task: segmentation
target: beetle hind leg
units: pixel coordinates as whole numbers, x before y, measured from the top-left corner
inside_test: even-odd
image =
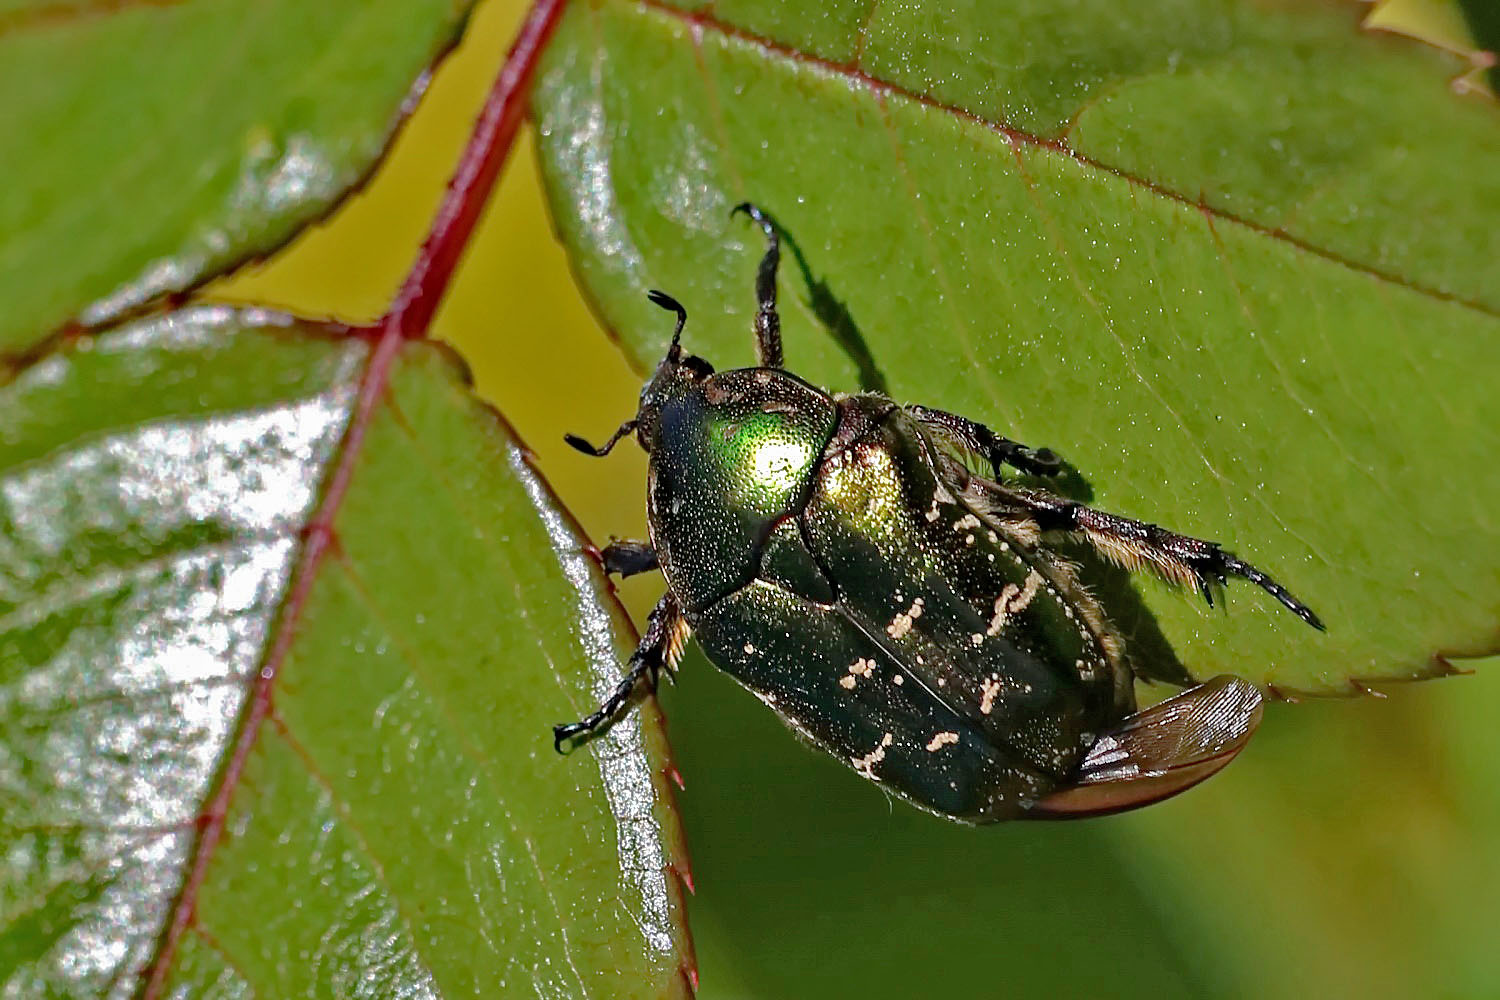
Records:
[[[661,674],[665,672],[671,677],[691,630],[675,598],[668,592],[649,614],[645,632],[637,648],[628,661],[626,673],[611,692],[590,715],[580,721],[553,726],[554,748],[559,753],[565,753],[564,745],[575,738],[588,738],[611,722],[625,710],[640,684],[648,683],[654,691]]]
[[[1263,712],[1260,693],[1250,682],[1223,674],[1125,719],[1118,727],[1098,737],[1071,778],[1070,783],[1039,800],[1026,815],[1032,818],[1068,819],[1116,813],[1157,802],[1180,793],[1220,771],[1239,753],[1258,727]]]
[[[1001,507],[1024,510],[1043,531],[1066,531],[1080,536],[1106,558],[1131,571],[1148,566],[1169,582],[1196,587],[1212,607],[1214,584],[1223,585],[1231,575],[1255,583],[1316,630],[1327,630],[1316,614],[1271,577],[1212,542],[1177,534],[1154,524],[1103,512],[1041,490],[995,485],[985,490]]]

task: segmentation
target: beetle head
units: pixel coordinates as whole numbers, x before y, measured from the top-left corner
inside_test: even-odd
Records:
[[[637,437],[643,448],[649,453],[652,449],[662,406],[691,386],[709,377],[714,371],[712,365],[700,357],[683,353],[680,342],[686,319],[686,309],[676,300],[660,290],[649,290],[648,297],[652,303],[676,314],[676,322],[669,348],[650,379],[642,388],[638,410],[634,420]]]
[[[595,447],[577,435],[567,434],[564,439],[577,450],[598,457],[608,454],[623,436],[633,431],[645,451],[651,453],[659,423],[661,408],[671,399],[680,395],[691,386],[701,382],[713,374],[714,368],[705,359],[682,353],[680,340],[686,319],[686,309],[672,297],[658,290],[650,290],[647,297],[655,304],[676,314],[676,324],[667,353],[641,391],[639,405],[635,416],[621,424],[603,446]]]

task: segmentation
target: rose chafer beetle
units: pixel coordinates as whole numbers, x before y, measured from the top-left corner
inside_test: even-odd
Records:
[[[756,280],[759,367],[720,372],[679,346],[687,311],[666,293],[651,291],[650,300],[677,315],[670,348],[641,392],[639,409],[599,448],[569,434],[570,445],[599,457],[632,431],[650,457],[648,492],[650,542],[614,542],[601,552],[606,571],[627,575],[659,568],[668,584],[620,683],[591,716],[554,729],[555,746],[589,735],[626,708],[637,686],[673,670],[688,636],[695,636],[709,659],[748,688],[806,740],[921,808],[965,822],[1094,815],[1142,806],[1177,793],[1217,772],[1242,748],[1260,721],[1260,693],[1241,679],[1221,675],[1139,713],[1123,638],[1055,546],[1057,537],[1076,537],[1125,568],[1150,567],[1170,582],[1196,586],[1212,604],[1212,588],[1234,575],[1257,584],[1310,625],[1323,629],[1313,612],[1267,575],[1219,547],[1002,478],[1004,465],[1033,477],[1057,474],[1062,464],[1049,449],[1029,449],[959,415],[898,403],[878,393],[829,394],[784,370],[776,298],[779,237],[769,217],[748,203],[737,208],[762,226],[768,244]],[[983,457],[992,477],[978,476],[960,457],[964,451]]]

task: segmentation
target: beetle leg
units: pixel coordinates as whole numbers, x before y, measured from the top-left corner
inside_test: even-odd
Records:
[[[1032,818],[1079,818],[1119,812],[1150,804],[1177,794],[1215,774],[1235,757],[1259,726],[1262,713],[1260,692],[1241,678],[1221,675],[1125,719],[1120,725],[1097,738],[1067,785],[1042,798],[1025,816]]]
[[[730,215],[743,212],[761,227],[766,237],[766,249],[757,273],[756,288],[758,308],[754,324],[760,362],[763,367],[780,368],[784,365],[777,302],[776,278],[780,255],[779,235],[772,219],[755,205],[745,202],[735,207]]]
[[[657,554],[649,542],[616,539],[612,541],[600,551],[601,561],[606,574],[616,574],[623,578],[660,568]]]
[[[1314,612],[1264,572],[1221,548],[1219,544],[1174,533],[1154,524],[1099,511],[1072,500],[1038,490],[985,483],[984,490],[1002,506],[1019,507],[1030,513],[1041,530],[1077,533],[1101,555],[1131,571],[1146,565],[1170,582],[1197,587],[1209,605],[1213,605],[1211,583],[1224,584],[1232,574],[1256,584],[1320,632],[1326,628]]]
[[[611,721],[626,708],[640,683],[649,683],[654,690],[663,670],[671,675],[680,657],[690,629],[674,596],[668,592],[658,603],[648,617],[646,630],[637,648],[628,661],[626,674],[592,714],[580,721],[554,726],[554,746],[558,753],[564,753],[563,744],[574,737],[591,735]]]
[[[984,457],[989,463],[995,476],[999,478],[1002,465],[1008,465],[1025,474],[1049,476],[1056,475],[1062,471],[1062,462],[1054,452],[1047,448],[1034,449],[996,434],[988,427],[950,412],[913,405],[905,408],[913,417],[933,430]]]

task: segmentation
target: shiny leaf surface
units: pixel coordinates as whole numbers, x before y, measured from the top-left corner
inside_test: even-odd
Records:
[[[155,297],[188,289],[250,257],[267,253],[324,214],[373,168],[428,67],[455,41],[470,4],[453,0],[391,0],[306,3],[296,0],[115,4],[14,0],[0,5],[0,162],[6,166],[0,200],[0,357],[21,352],[68,319],[95,324]]]
[[[1500,860],[1493,848],[1500,811],[1500,662],[1477,665],[1478,675],[1401,688],[1388,698],[1268,703],[1265,723],[1244,754],[1222,775],[1182,797],[1136,814],[1074,824],[1013,824],[979,831],[952,827],[890,801],[842,766],[798,745],[775,718],[730,679],[690,651],[678,685],[662,695],[687,789],[681,795],[699,889],[690,909],[703,966],[703,1000],[845,997],[1104,995],[1114,997],[1492,996],[1500,987],[1485,930],[1500,917]],[[627,416],[641,381],[580,305],[535,186],[534,161],[517,157],[437,327],[473,363],[480,390],[499,402],[537,452],[550,480],[596,538],[643,535],[645,464],[639,449],[620,447],[605,462],[579,455],[561,441],[565,431],[598,438]],[[302,312],[361,315],[375,310],[410,253],[384,237],[399,226],[420,237],[430,190],[439,188],[523,4],[482,6],[464,57],[449,64],[369,196],[353,200],[335,225],[317,230],[239,294],[255,300],[297,303]],[[749,358],[742,312],[709,330],[713,303],[693,303],[693,330],[720,337],[724,359]],[[641,617],[660,595],[660,578],[646,574],[621,585]],[[746,274],[723,285],[736,311],[748,303],[748,263]],[[800,312],[801,284],[785,283],[789,318]],[[818,346],[801,334],[791,356],[800,363]],[[754,238],[736,231],[740,253],[754,257]],[[1254,601],[1234,591],[1232,616]],[[468,82],[447,91],[457,69]]]
[[[634,638],[574,527],[498,416],[475,401],[451,355],[429,343],[401,346],[367,420],[355,403],[380,363],[365,338],[263,312],[201,309],[155,317],[68,345],[25,369],[0,390],[0,913],[0,991],[19,996],[133,996],[144,981],[149,995],[214,996],[657,996],[685,991],[679,830],[664,787],[665,747],[652,704],[566,762],[553,755],[547,725],[591,702],[614,680]],[[311,540],[331,524],[331,545],[310,562]],[[331,484],[347,469],[347,493]]]
[[[1459,60],[1392,37],[1358,33],[1346,9],[1323,5],[1165,3],[1124,10],[1114,3],[802,6],[757,2],[715,4],[710,15],[607,0],[575,7],[545,65],[535,98],[553,210],[592,300],[640,369],[654,363],[671,329],[643,294],[659,286],[685,302],[691,314],[685,345],[722,367],[748,363],[758,233],[727,213],[746,197],[772,212],[799,246],[782,273],[788,365],[815,382],[843,389],[882,383],[899,399],[951,409],[1063,454],[1085,477],[1098,506],[1220,541],[1285,582],[1329,623],[1327,636],[1313,633],[1249,586],[1230,587],[1226,614],[1144,581],[1145,605],[1183,665],[1197,677],[1233,672],[1288,693],[1351,693],[1363,682],[1443,674],[1442,655],[1494,650],[1500,593],[1500,531],[1489,509],[1500,483],[1493,456],[1500,447],[1500,274],[1494,239],[1500,204],[1500,117],[1491,100],[1446,90]]]

